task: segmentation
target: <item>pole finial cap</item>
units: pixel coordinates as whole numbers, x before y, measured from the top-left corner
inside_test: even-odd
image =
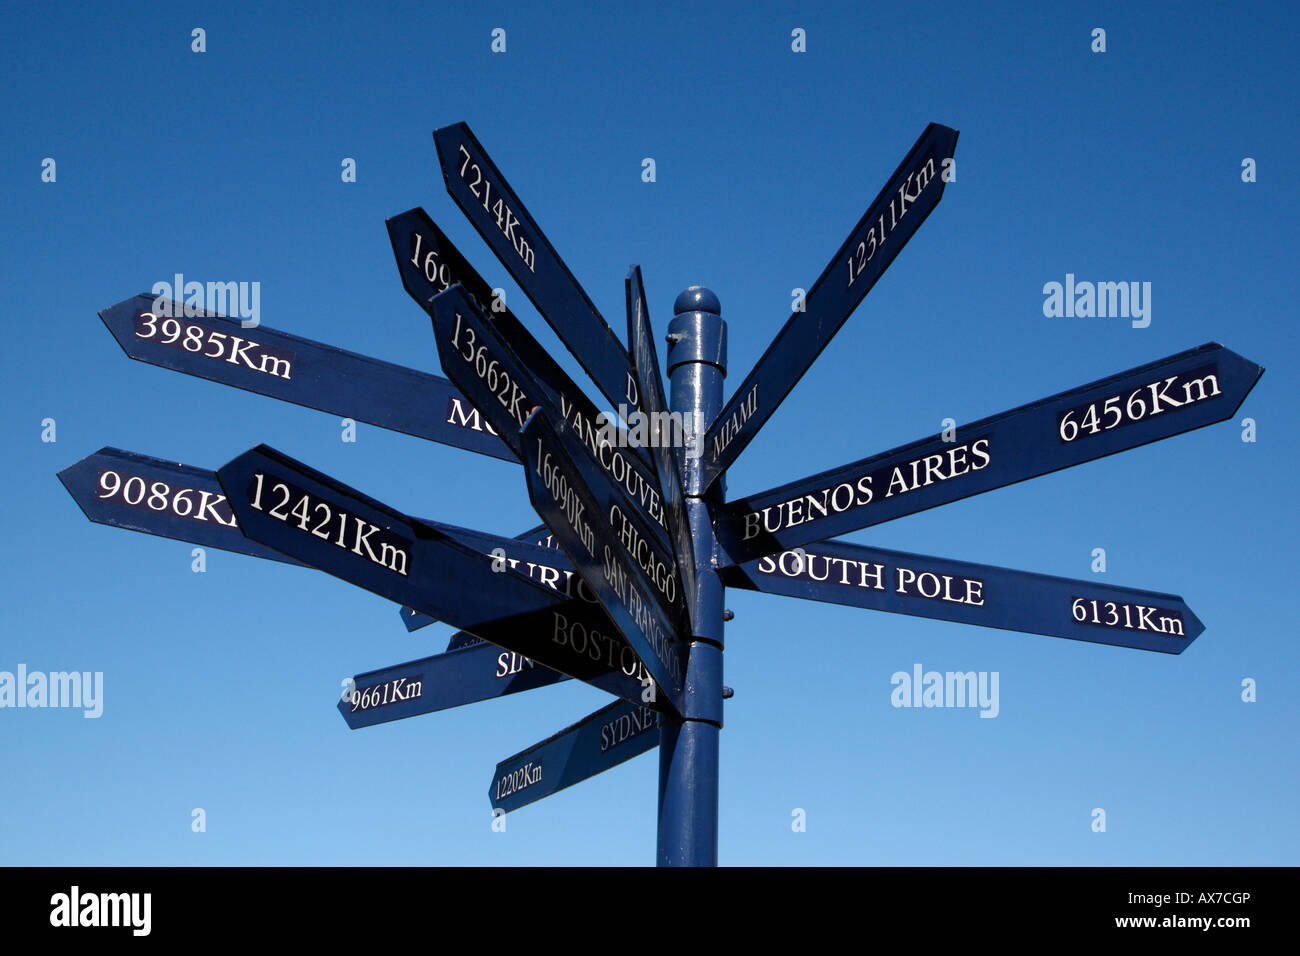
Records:
[[[692,312],[704,312],[720,316],[721,306],[718,297],[710,290],[702,286],[691,286],[678,295],[674,304],[674,315],[680,315]]]

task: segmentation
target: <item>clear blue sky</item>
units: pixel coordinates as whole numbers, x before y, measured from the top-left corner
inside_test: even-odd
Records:
[[[684,286],[710,285],[730,322],[730,386],[736,386],[790,313],[791,288],[809,286],[928,121],[959,128],[958,182],[728,477],[736,497],[938,432],[942,418],[970,421],[1215,339],[1268,369],[1235,420],[855,534],[852,541],[1046,573],[1087,578],[1093,548],[1107,549],[1106,582],[1182,594],[1208,629],[1177,657],[730,591],[721,795],[720,860],[732,864],[1296,864],[1296,539],[1297,249],[1296,6],[1279,1],[1246,11],[1220,4],[819,5],[760,4],[701,11],[694,5],[349,5],[322,12],[260,4],[8,7],[2,25],[5,326],[0,532],[8,552],[0,595],[0,669],[103,671],[104,716],[57,710],[0,710],[0,864],[648,864],[654,859],[657,758],[649,755],[510,816],[505,834],[491,832],[487,788],[495,763],[605,704],[604,694],[577,682],[353,732],[332,707],[342,677],[442,650],[445,626],[408,634],[384,600],[316,572],[210,550],[205,574],[191,573],[189,545],[89,524],[54,474],[105,444],[212,468],[263,441],[407,512],[506,534],[536,524],[518,466],[361,425],[355,445],[340,441],[339,419],[127,360],[95,313],[170,276],[260,282],[263,324],[432,372],[439,368],[428,319],[400,287],[383,219],[422,204],[543,342],[558,343],[443,190],[430,131],[466,120],[612,325],[624,329],[623,275],[639,262],[659,332]],[[1000,714],[892,708],[890,676],[913,667],[999,672]],[[1065,277],[1152,282],[1152,323],[1043,317],[1043,284]],[[340,182],[342,158],[356,158],[357,183]],[[489,51],[492,28],[507,30],[506,53]],[[1107,52],[1090,52],[1092,28],[1106,28]],[[1256,419],[1258,442],[1241,442],[1242,417]],[[190,52],[193,27],[206,29],[207,53]],[[1240,701],[1242,679],[1257,680],[1258,702]],[[41,442],[41,419],[57,420],[57,442]],[[191,833],[191,809],[206,810],[207,832]],[[807,53],[791,52],[793,28],[807,30]],[[43,158],[56,159],[57,182],[40,182]],[[1258,182],[1241,182],[1244,157],[1258,162]],[[641,182],[642,158],[656,160],[657,182]],[[1107,810],[1107,832],[1090,830],[1094,807]],[[807,811],[807,833],[791,832],[793,809]]]

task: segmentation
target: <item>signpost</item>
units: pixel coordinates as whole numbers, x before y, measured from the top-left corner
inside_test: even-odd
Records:
[[[510,812],[659,746],[658,863],[705,866],[717,862],[718,760],[725,691],[722,681],[726,587],[1101,644],[1180,655],[1206,628],[1180,596],[869,547],[837,536],[1233,418],[1263,369],[1215,342],[840,467],[727,502],[725,474],[943,197],[958,133],[935,123],[927,127],[729,402],[723,403],[727,334],[716,295],[696,285],[679,295],[668,334],[666,398],[639,266],[626,276],[627,347],[619,340],[465,123],[433,134],[447,191],[613,407],[603,411],[574,383],[425,212],[417,207],[386,221],[403,287],[433,321],[433,343],[448,380],[259,326],[254,328],[141,295],[100,312],[129,357],[523,465],[528,497],[545,524],[512,537],[409,517],[263,445],[238,456],[215,472],[105,447],[58,474],[91,521],[314,568],[397,602],[408,631],[444,621],[457,629],[444,653],[354,675],[334,697],[349,728],[366,727],[580,678],[617,698],[606,707],[497,765],[489,794],[494,813]]]

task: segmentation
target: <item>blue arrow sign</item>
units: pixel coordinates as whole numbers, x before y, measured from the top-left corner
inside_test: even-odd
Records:
[[[680,595],[667,589],[677,583],[672,569],[660,566],[650,575],[631,558],[609,516],[590,489],[589,479],[600,477],[569,454],[568,447],[540,409],[530,415],[522,431],[525,454],[525,470],[531,502],[592,592],[600,599],[602,606],[676,708],[680,711],[685,650],[678,631],[684,609]]]
[[[684,423],[674,420],[668,411],[660,376],[660,367],[649,320],[645,293],[639,266],[633,265],[625,282],[627,299],[628,339],[632,349],[633,371],[641,401],[642,410],[634,414],[645,429],[652,451],[652,459],[662,494],[664,522],[668,530],[687,605],[693,620],[696,574],[693,538],[687,514],[679,467],[680,450],[688,438],[692,443],[700,440],[691,423],[692,434],[687,437]]]
[[[400,513],[264,445],[241,455],[216,471],[243,533],[255,541],[355,585],[449,623],[532,660],[640,704],[644,685],[651,677],[601,609],[576,598],[569,599],[507,568],[495,572],[492,561],[443,531]],[[670,706],[660,698],[653,706]]]
[[[336,706],[350,727],[356,729],[521,692],[567,680],[566,676],[493,644],[480,643],[422,659],[356,675]]]
[[[459,283],[482,313],[491,317],[492,323],[538,384],[546,390],[552,402],[566,421],[599,423],[603,414],[510,311],[421,207],[417,207],[387,221],[390,238],[405,291],[433,318],[432,298]],[[649,458],[642,449],[627,444],[624,435],[616,443],[649,464]]]
[[[667,553],[670,548],[664,526],[663,501],[656,477],[628,448],[618,446],[615,432],[578,415],[564,416],[493,324],[478,308],[462,287],[454,286],[433,300],[433,322],[441,363],[448,376],[522,460],[520,431],[532,407],[542,407],[553,421],[564,421],[575,441],[570,452],[589,461],[607,477],[595,490],[610,493],[602,502],[604,511],[617,504],[623,512],[637,515],[659,551]]]
[[[726,585],[799,598],[1035,634],[1177,654],[1182,652],[1205,628],[1179,596],[882,549],[836,541],[826,541],[726,569],[721,575]]]
[[[447,191],[547,322],[615,408],[624,404],[631,410],[638,408],[627,353],[614,333],[466,125],[461,123],[434,131],[434,139]]]
[[[657,715],[648,708],[621,701],[607,706],[552,736],[498,764],[489,789],[489,797],[494,809],[510,812],[587,779],[654,748],[660,741]]]
[[[586,592],[580,578],[574,579],[572,569],[554,541],[549,529],[542,525],[515,536],[513,540],[499,539],[500,544],[491,544],[486,553],[492,554],[498,546],[502,548],[508,562],[527,562],[531,559],[540,566],[535,574],[532,568],[525,568],[531,577],[557,590],[562,590],[568,595],[571,587],[578,589],[579,595],[598,603],[597,599]],[[404,607],[400,609],[403,622],[408,631],[414,632],[437,621],[413,609]],[[550,564],[542,565],[535,555],[524,555],[514,549],[513,542],[521,542],[547,548],[553,556]],[[452,637],[447,650],[482,642],[479,638],[460,632]],[[515,564],[511,564],[512,569],[520,570]]]
[[[956,429],[951,442],[938,435],[727,504],[718,516],[716,531],[729,563],[743,563],[1092,460],[1231,418],[1264,369],[1214,342]]]
[[[778,407],[938,203],[945,189],[945,161],[953,158],[958,131],[930,123],[806,295],[801,309],[796,310],[708,429],[702,450],[702,473],[705,488],[734,461]]]
[[[128,357],[303,406],[506,460],[515,460],[508,448],[482,426],[475,411],[446,379],[260,326],[246,329],[237,321],[220,316],[185,316],[182,305],[141,294],[98,313]],[[162,315],[154,309],[171,312],[171,316]]]
[[[57,473],[59,479],[91,522],[297,565],[292,558],[247,539],[238,528],[237,520],[213,471],[106,447]]]
[[[60,480],[91,522],[296,565],[302,563],[247,538],[241,531],[215,471],[106,447],[57,473]],[[543,525],[512,539],[426,519],[418,520],[490,559],[498,548],[502,548],[504,565],[539,582],[566,598],[577,597],[594,606],[600,602],[574,573],[566,558],[556,547],[540,544],[551,536]],[[404,622],[417,617],[420,623],[408,623],[408,631],[437,621],[404,607]]]

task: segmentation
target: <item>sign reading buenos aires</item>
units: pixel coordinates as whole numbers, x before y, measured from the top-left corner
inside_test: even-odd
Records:
[[[505,460],[514,460],[510,450],[473,420],[472,410],[448,380],[262,326],[244,329],[239,321],[219,316],[189,316],[175,303],[170,318],[154,313],[155,297],[141,294],[100,311],[100,317],[130,358],[333,414]]]
[[[916,142],[785,324],[706,432],[701,456],[705,487],[734,461],[797,383],[942,198],[958,135],[957,130],[931,123]]]
[[[1263,372],[1262,368],[1214,342],[956,429],[954,435],[933,437],[729,503],[718,516],[717,533],[728,563],[747,562],[1122,451],[1230,418]]]

